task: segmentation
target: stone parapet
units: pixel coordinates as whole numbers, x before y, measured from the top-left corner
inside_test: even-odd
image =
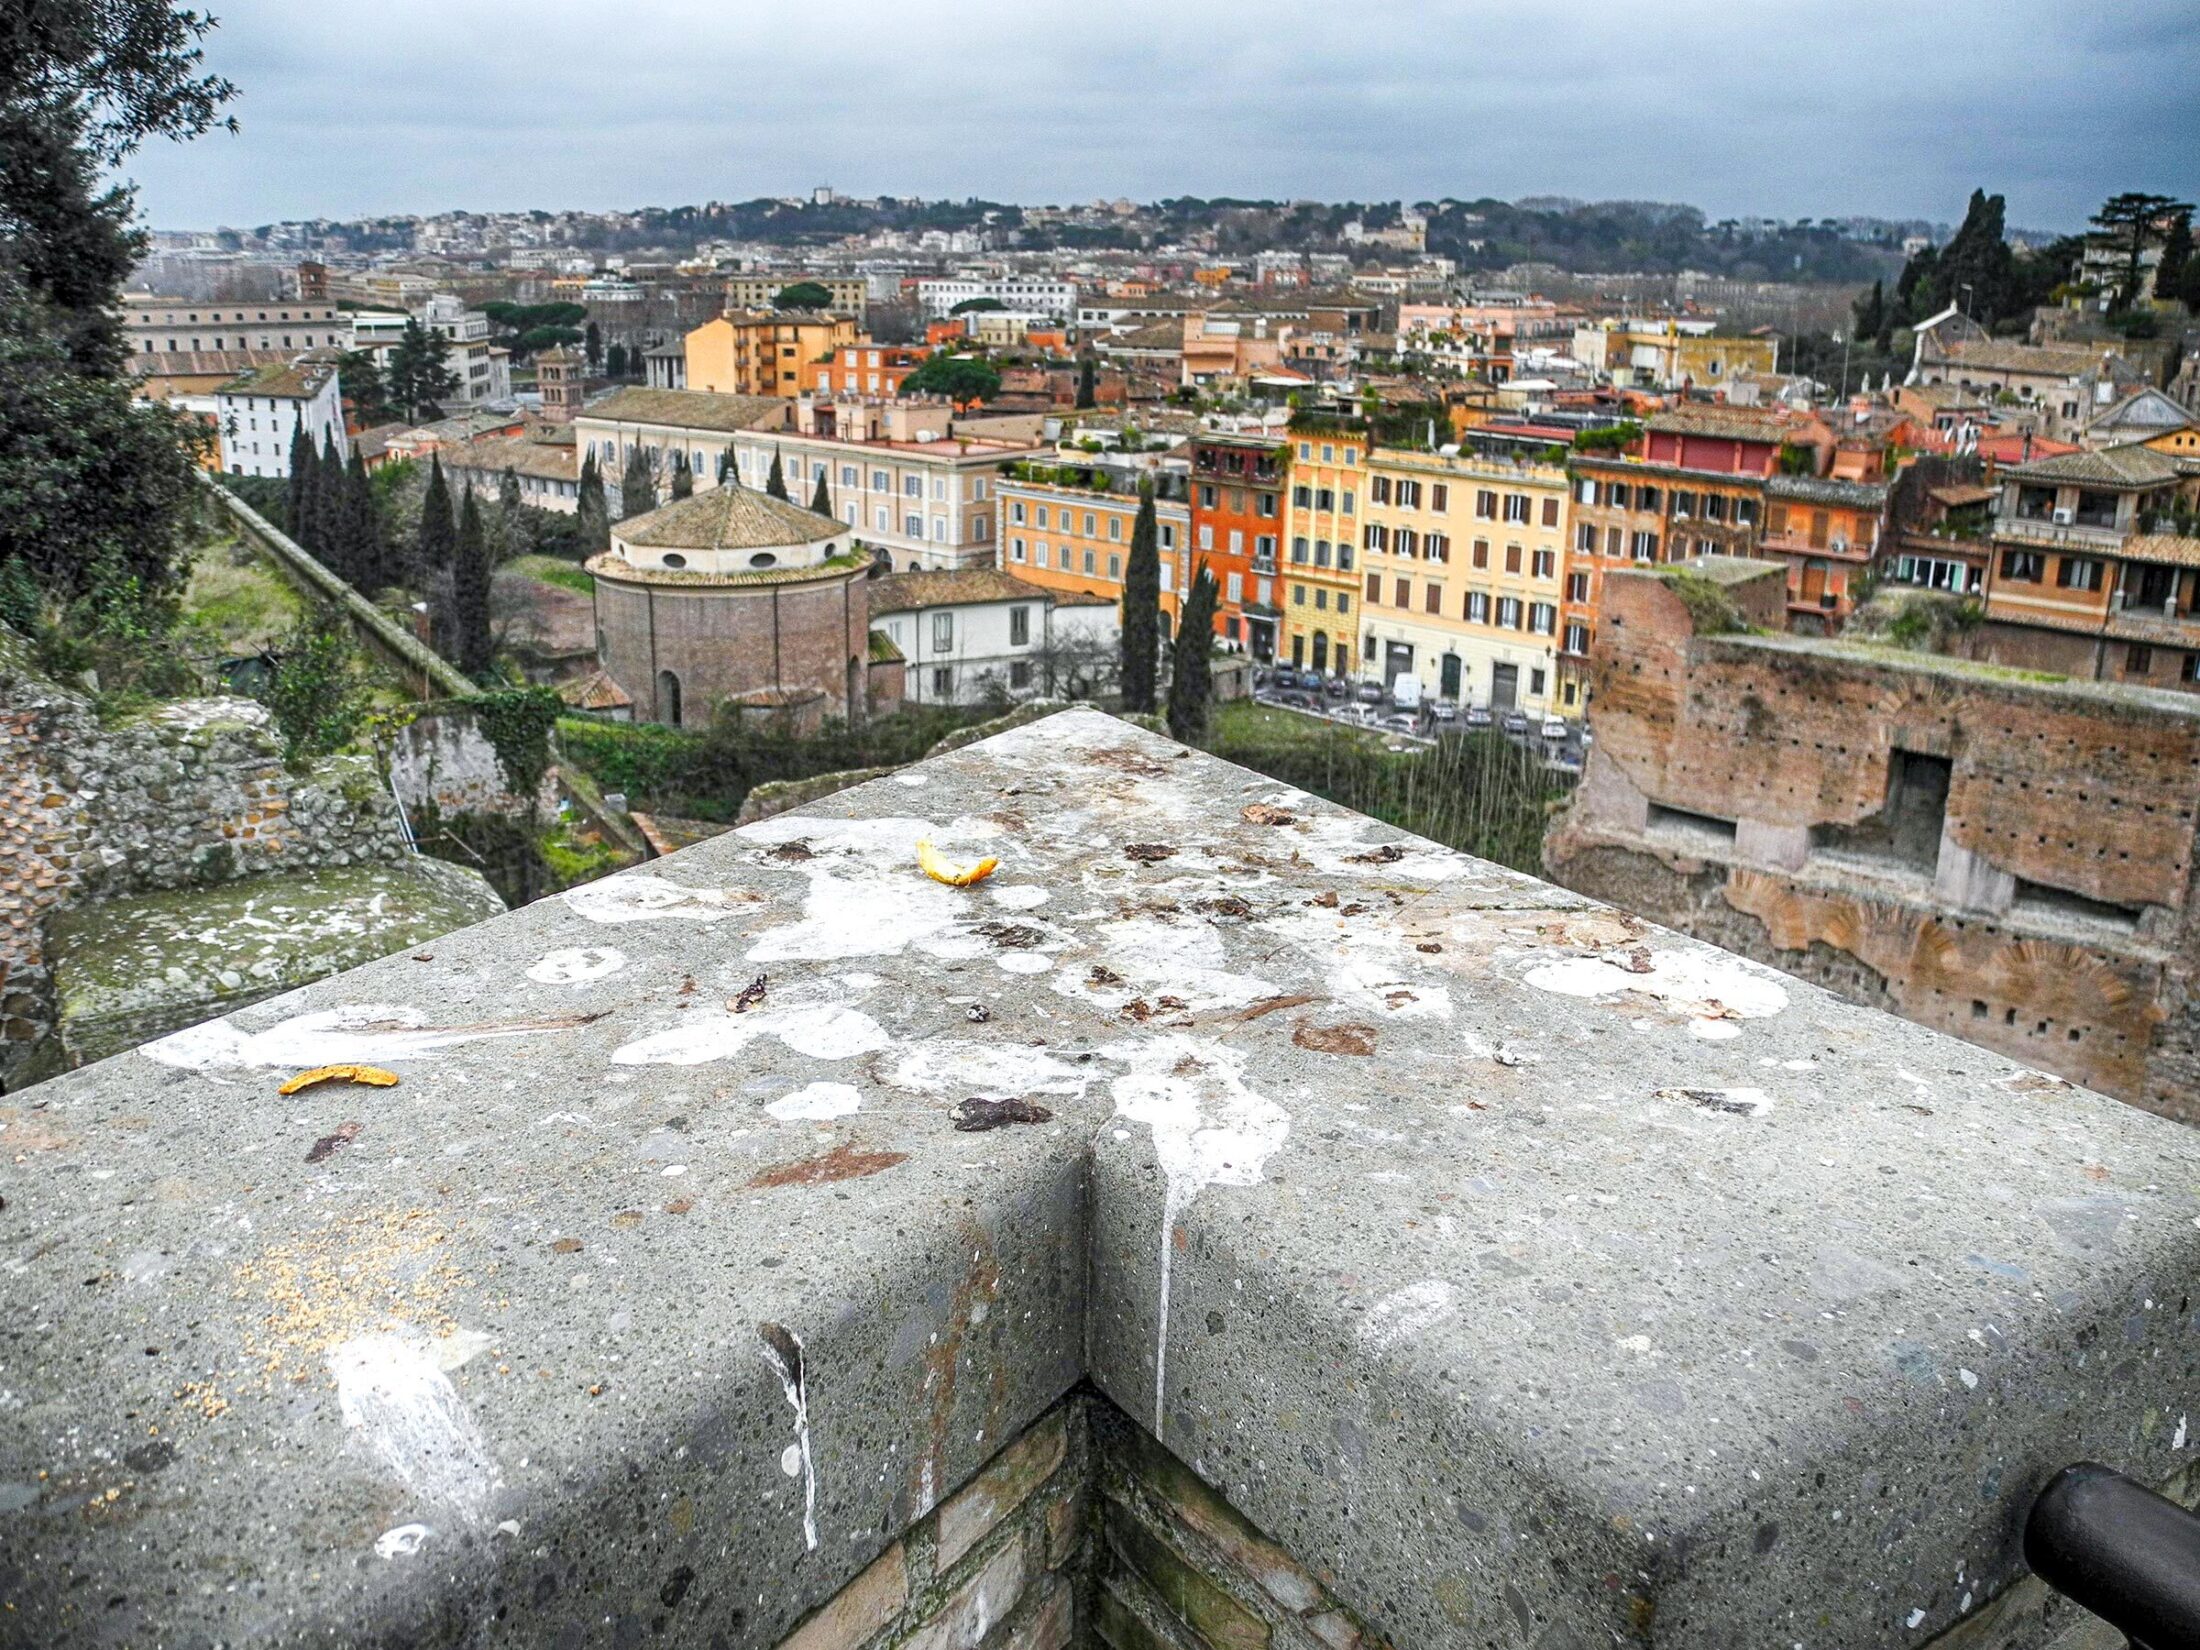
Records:
[[[2083,1457],[2165,1484],[2185,1465],[2199,1363],[2186,1287],[2200,1250],[2200,1136],[1519,874],[1446,851],[1094,712],[1071,710],[57,1079],[0,1125],[0,1238],[26,1321],[7,1364],[0,1446],[0,1642],[30,1644],[680,1644],[1048,1645],[1085,1630],[1114,1645],[1913,1646],[1990,1609],[2023,1577],[2016,1531],[2046,1476]],[[1092,1445],[1031,1432],[1087,1381],[1167,1452],[1096,1417]],[[295,1068],[341,1058],[388,1066],[397,1088],[275,1090]],[[999,858],[989,880],[953,889],[914,869],[923,837],[952,859]],[[1995,1650],[2041,1650],[2064,1626],[2016,1605]],[[1041,1573],[1060,1545],[1092,1556],[1066,1604]]]

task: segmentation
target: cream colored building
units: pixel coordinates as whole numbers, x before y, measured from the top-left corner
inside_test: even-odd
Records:
[[[1559,709],[1557,652],[1564,565],[1567,480],[1564,466],[1376,447],[1369,455],[1361,518],[1360,677],[1389,685],[1404,674],[1418,679],[1425,697],[1538,714]]]

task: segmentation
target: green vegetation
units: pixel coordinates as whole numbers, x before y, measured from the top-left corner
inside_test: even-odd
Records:
[[[594,587],[594,577],[584,569],[552,556],[540,554],[523,554],[505,565],[508,569],[541,583],[548,584],[583,595],[592,594]]]
[[[829,307],[832,301],[830,289],[815,281],[800,281],[782,288],[773,298],[773,307],[780,310],[797,309],[823,310]]]
[[[1695,635],[1710,636],[1747,632],[1749,628],[1731,597],[1717,582],[1689,569],[1678,567],[1659,568],[1660,575],[1680,599],[1690,613]]]
[[[203,547],[194,559],[180,605],[184,624],[203,636],[205,645],[225,657],[246,657],[277,647],[306,615],[307,605],[292,585],[275,573],[257,552],[233,540]]]
[[[1157,513],[1151,484],[1143,486],[1131,538],[1121,601],[1119,680],[1124,709],[1134,713],[1151,712],[1156,708],[1156,684],[1160,635]]]
[[[629,725],[566,717],[556,725],[560,747],[607,789],[625,791],[641,808],[686,817],[730,823],[753,787],[771,780],[796,780],[857,768],[895,766],[918,760],[943,738],[988,716],[986,708],[915,707],[853,727],[835,721],[807,740],[749,726],[730,714],[702,734],[647,725]]]
[[[951,307],[948,313],[951,317],[975,313],[1003,311],[1007,308],[1006,304],[995,298],[981,296],[961,301]]]
[[[1578,452],[1619,454],[1629,447],[1642,435],[1642,425],[1632,421],[1622,421],[1617,424],[1577,432],[1572,441],[1572,450]]]
[[[903,394],[939,394],[959,405],[987,401],[999,393],[1002,379],[998,370],[986,361],[938,351],[927,358],[904,382]]]
[[[442,418],[441,404],[460,389],[459,375],[448,364],[449,341],[438,331],[424,326],[417,320],[410,320],[390,355],[383,383],[389,402],[405,420],[416,425]]]
[[[1167,723],[1173,736],[1187,743],[1196,742],[1207,732],[1212,705],[1211,662],[1214,620],[1219,591],[1213,571],[1203,562],[1197,565],[1190,590],[1183,603],[1176,638],[1171,650],[1171,675],[1166,704]]]
[[[1364,734],[1241,700],[1219,707],[1202,747],[1221,757],[1460,850],[1538,875],[1545,823],[1567,794],[1570,781],[1551,771],[1537,754],[1493,734],[1445,736],[1432,748],[1415,753],[1391,752]]]
[[[365,725],[369,696],[347,623],[335,612],[323,611],[309,615],[296,626],[282,646],[276,667],[258,694],[271,713],[284,744],[285,761],[296,769],[351,745]]]

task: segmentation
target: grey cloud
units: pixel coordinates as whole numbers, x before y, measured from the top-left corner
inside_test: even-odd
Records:
[[[1592,6],[1559,0],[1329,5],[1140,0],[1058,15],[999,0],[918,7],[901,0],[847,0],[826,13],[796,13],[756,0],[537,0],[523,8],[471,0],[234,0],[209,57],[244,88],[241,135],[146,151],[132,162],[148,217],[164,227],[458,207],[615,207],[792,192],[826,180],[845,190],[1039,201],[1181,193],[1372,198],[1543,194],[1690,200],[1714,213],[1872,213],[1955,218],[1974,184],[2006,192],[2015,224],[2072,227],[2108,192],[2132,186],[2190,192],[2200,143],[2200,18],[2186,0],[2082,8],[2047,0],[1683,0]]]

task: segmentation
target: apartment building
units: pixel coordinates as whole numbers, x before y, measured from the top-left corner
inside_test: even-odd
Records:
[[[957,570],[998,566],[998,486],[1005,467],[1042,451],[1037,443],[966,437],[954,432],[953,409],[942,400],[804,399],[793,404],[786,431],[746,431],[734,440],[734,463],[742,486],[763,487],[775,456],[779,458],[790,495],[807,502],[823,478],[833,513],[895,570]]]
[[[1354,426],[1309,419],[1294,423],[1289,470],[1281,653],[1294,667],[1332,674],[1352,674],[1359,658],[1357,602],[1361,585],[1356,563],[1360,533],[1360,502],[1366,487],[1367,432]]]
[[[374,354],[383,364],[413,322],[441,335],[446,341],[445,364],[460,380],[452,405],[470,407],[511,400],[509,352],[491,342],[491,324],[485,312],[469,309],[461,299],[452,294],[431,294],[415,313],[402,310],[359,311],[350,315],[349,348]]]
[[[1567,476],[1561,465],[1504,458],[1377,447],[1369,453],[1361,526],[1361,674],[1391,687],[1403,675],[1417,679],[1425,696],[1504,711],[1580,713],[1579,689],[1569,698],[1559,667]]]
[[[1287,453],[1272,437],[1203,432],[1190,439],[1191,577],[1202,563],[1213,573],[1220,587],[1215,632],[1228,649],[1249,652],[1256,660],[1273,661],[1281,624],[1279,559]]]
[[[800,393],[815,396],[866,396],[891,398],[899,396],[903,382],[925,362],[931,352],[923,346],[881,344],[858,337],[853,343],[835,346],[828,352],[803,364]]]
[[[2169,513],[2182,488],[2189,500],[2196,484],[2175,459],[2143,444],[2094,452],[2078,452],[2000,469],[1984,598],[1986,623],[1973,641],[1980,655],[1996,663],[2087,679],[2200,689],[2200,538],[2177,533]]]
[[[122,322],[129,349],[135,355],[196,352],[283,351],[293,354],[315,348],[350,348],[349,322],[331,303],[296,300],[203,301],[148,294],[128,294],[122,299]]]
[[[995,568],[953,572],[905,572],[870,581],[866,594],[873,631],[882,632],[905,661],[904,703],[973,705],[994,697],[1024,698],[1060,690],[1064,666],[1073,659],[1085,667],[1114,653],[1118,610],[1103,597],[1043,587]]]
[[[1038,462],[1012,466],[999,483],[1005,567],[1021,579],[1051,591],[1119,601],[1139,504],[1140,475],[1119,467]],[[1192,517],[1181,476],[1154,478],[1163,634],[1173,634],[1188,573]]]
[[[1077,313],[1077,286],[1072,282],[1049,276],[1027,275],[963,276],[924,279],[916,283],[916,301],[924,314],[934,318],[947,316],[959,303],[990,299],[1008,310],[1029,312],[1043,317],[1066,320]]]
[[[1764,377],[1777,371],[1778,343],[1774,338],[1717,336],[1710,321],[1640,321],[1616,319],[1576,328],[1570,352],[1575,360],[1606,377],[1616,386],[1662,390],[1715,389],[1735,377]]]
[[[266,366],[239,376],[214,394],[221,468],[229,474],[287,478],[291,441],[301,426],[317,452],[332,443],[338,457],[349,456],[337,366],[331,356],[302,357],[289,363]]]
[[[830,296],[828,310],[851,317],[860,325],[866,314],[869,282],[862,276],[815,275],[796,272],[763,272],[731,276],[724,283],[724,302],[729,313],[769,309],[780,292],[795,284],[813,284],[824,288]]]
[[[820,311],[763,309],[724,313],[685,334],[685,387],[695,391],[736,395],[793,397],[803,393],[812,365],[858,339],[857,323],[849,317]]]

